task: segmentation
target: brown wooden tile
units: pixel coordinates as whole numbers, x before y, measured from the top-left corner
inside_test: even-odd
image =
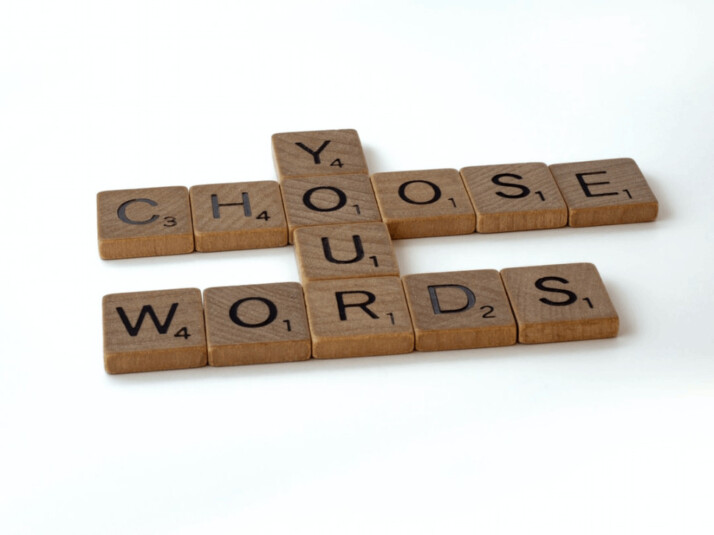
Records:
[[[477,166],[461,168],[461,174],[476,212],[477,221],[476,230],[480,233],[490,233],[563,227],[567,225],[567,207],[547,166],[543,162],[499,165]]]
[[[405,292],[415,332],[416,342],[417,351],[434,351],[511,345],[516,343],[517,333],[515,320],[498,271],[494,270],[475,270],[452,272],[408,275],[403,278]]]
[[[517,321],[519,334],[517,339],[521,343],[541,343],[616,337],[618,330],[619,320],[595,265],[587,263],[578,263],[503,269],[501,275]]]
[[[287,245],[287,227],[279,185],[277,181],[257,181],[249,182],[191,186],[190,195],[196,250],[202,252],[266,248]]]
[[[658,203],[656,199],[635,161],[629,158],[569,163],[551,165],[550,169],[568,206],[569,214],[569,227],[580,227],[653,221],[657,217]]]
[[[180,254],[194,252],[194,242],[188,191],[186,187],[160,187],[153,188],[107,191],[100,192],[97,196],[98,238],[100,256],[104,259],[115,259]]]
[[[170,290],[112,294],[103,297],[104,362],[106,371],[111,374],[190,368],[205,366],[207,362],[206,341],[204,330],[204,321],[200,289],[177,289]]]
[[[294,230],[300,227],[334,224],[382,221],[374,195],[370,179],[367,175],[340,175],[342,176],[316,177],[286,180],[281,184],[289,230],[289,242],[294,243]]]
[[[388,230],[384,223],[357,223],[352,224],[306,227],[295,230],[295,249],[301,280],[305,283],[311,281],[332,279],[385,276],[394,276],[399,274],[397,262]]]
[[[454,169],[437,169],[431,170],[379,173],[372,174],[372,182],[383,220],[387,225],[393,239],[466,234],[474,232],[476,219],[472,206],[458,172]]]
[[[413,330],[400,279],[396,277],[377,277],[362,279],[349,279],[312,282],[305,287],[307,310],[315,358],[336,358],[407,353],[413,351],[414,343]]]
[[[280,133],[272,135],[273,155],[277,174],[281,181],[292,178],[349,174],[368,174],[367,166],[359,136],[355,130],[351,129]]]
[[[302,288],[299,283],[273,283],[253,285],[207,288],[204,292],[208,357],[210,366],[222,366],[297,361],[310,359],[311,346]]]

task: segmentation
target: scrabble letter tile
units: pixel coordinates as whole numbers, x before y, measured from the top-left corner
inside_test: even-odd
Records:
[[[524,163],[520,164],[493,165],[461,168],[461,174],[476,212],[476,230],[480,233],[488,233],[564,227],[567,223],[567,210],[566,205],[548,168],[544,163]]]
[[[329,177],[317,177],[286,180],[281,184],[289,230],[289,242],[294,243],[294,229],[307,226],[382,221],[374,195],[370,179],[367,175],[342,175]]]
[[[416,351],[434,351],[512,345],[516,343],[517,333],[515,320],[498,271],[494,270],[477,270],[409,275],[402,278],[416,336]]]
[[[295,232],[295,249],[301,280],[305,283],[311,281],[332,279],[385,276],[394,276],[399,274],[397,262],[387,227],[382,223],[357,223],[352,224],[320,226],[299,228]]]
[[[111,294],[103,297],[104,360],[106,372],[112,374],[201,367],[206,365],[207,359],[203,312],[200,289],[178,289],[172,290]]]
[[[597,270],[593,264],[580,263],[504,269],[500,272],[518,324],[518,342],[527,344],[616,337],[618,331],[619,319]]]
[[[210,366],[222,366],[297,361],[310,359],[311,346],[302,288],[299,283],[274,283],[265,284],[209,288],[204,291],[208,358]]]
[[[629,158],[615,159],[550,165],[550,169],[562,193],[569,210],[569,227],[580,227],[653,221],[657,217],[658,203],[635,161]]]
[[[104,259],[115,259],[180,254],[194,252],[194,242],[188,193],[186,187],[162,187],[154,188],[108,191],[97,193],[98,236],[100,256]]]
[[[407,353],[413,351],[414,343],[413,330],[400,279],[396,277],[379,277],[363,279],[349,279],[313,282],[307,285],[305,289],[308,316],[313,345],[313,357],[318,358],[336,358]]]
[[[454,169],[439,169],[435,170],[379,173],[372,175],[372,182],[383,220],[387,224],[392,238],[396,239],[467,234],[474,232],[476,219],[472,206],[458,172]]]
[[[287,228],[278,181],[257,181],[249,182],[193,186],[190,190],[190,195],[196,250],[203,252],[265,248],[283,246],[287,244]]]
[[[351,129],[282,133],[272,135],[273,154],[277,174],[281,181],[292,178],[349,174],[368,174],[367,166],[359,137],[356,131]]]

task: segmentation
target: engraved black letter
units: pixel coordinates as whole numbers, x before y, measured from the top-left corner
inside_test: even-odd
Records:
[[[137,336],[140,330],[146,315],[148,314],[152,320],[159,334],[166,334],[176,311],[178,307],[179,303],[173,303],[163,324],[159,320],[154,311],[153,307],[150,305],[144,305],[141,310],[135,326],[132,326],[131,323],[122,307],[117,307],[116,309],[123,324],[130,336]]]
[[[589,186],[593,186],[611,184],[607,181],[586,183],[583,177],[587,175],[604,174],[607,172],[605,171],[598,171],[600,172],[577,173],[576,174],[577,179],[584,192],[587,197],[596,197],[605,196],[618,195],[618,192],[614,192],[600,193],[596,194],[591,192]]]
[[[341,190],[335,187],[327,186],[318,187],[312,188],[306,191],[303,196],[303,202],[306,207],[314,211],[323,212],[328,212],[337,210],[345,206],[347,199],[346,194]],[[338,202],[335,206],[328,208],[321,208],[312,203],[312,194],[320,190],[329,190],[334,192],[338,198]]]
[[[239,326],[249,328],[258,328],[271,324],[277,317],[278,313],[276,305],[270,299],[259,297],[247,297],[249,298],[244,298],[237,301],[231,306],[229,313],[231,320]],[[268,308],[268,315],[266,319],[257,323],[248,323],[242,320],[238,316],[238,309],[241,304],[248,301],[258,301],[264,303]]]
[[[538,290],[549,292],[553,292],[566,294],[569,298],[567,300],[559,302],[550,300],[545,298],[538,299],[545,304],[552,306],[566,306],[574,303],[577,299],[577,295],[569,290],[547,287],[544,284],[545,282],[554,281],[569,285],[569,281],[560,277],[542,277],[536,281],[535,285]]]
[[[451,313],[459,312],[467,310],[471,308],[475,305],[475,295],[470,289],[462,285],[454,284],[443,284],[441,285],[429,285],[428,290],[434,314]],[[462,307],[453,309],[445,310],[441,308],[436,291],[439,288],[456,288],[462,291],[466,295],[467,303]]]
[[[126,210],[129,205],[136,202],[143,202],[148,204],[151,206],[156,206],[159,204],[151,199],[143,198],[133,199],[125,202],[120,205],[117,211],[117,214],[120,219],[126,223],[131,224],[137,225],[148,224],[154,221],[159,218],[159,215],[152,215],[149,219],[142,221],[136,221],[129,218],[126,214]]]
[[[413,180],[404,183],[399,187],[398,194],[400,198],[406,202],[411,204],[420,205],[431,204],[439,200],[441,196],[441,191],[439,187],[435,184],[429,181],[423,180]],[[429,186],[433,189],[433,195],[431,199],[424,201],[416,201],[407,197],[406,194],[406,189],[410,184],[421,183],[425,184]]]
[[[241,192],[242,202],[230,203],[224,203],[222,204],[218,203],[217,195],[212,193],[211,198],[213,217],[216,219],[220,218],[220,206],[243,206],[244,215],[249,218],[252,214],[250,203],[249,196],[247,192]]]
[[[346,308],[351,307],[356,307],[360,308],[372,318],[375,319],[379,319],[378,315],[371,311],[368,307],[368,305],[374,303],[377,297],[372,293],[368,291],[347,291],[343,292],[335,292],[340,318],[341,321],[347,321]],[[361,303],[345,304],[342,296],[349,294],[361,294],[367,297],[367,300]]]
[[[495,194],[501,197],[513,199],[527,197],[530,193],[530,189],[522,184],[505,183],[501,181],[501,177],[511,177],[520,180],[524,177],[515,174],[507,173],[503,173],[493,176],[492,181],[494,184],[506,187],[518,188],[522,191],[517,194],[508,194],[499,191]]]
[[[322,244],[325,257],[329,262],[339,264],[348,264],[357,262],[364,258],[364,250],[362,244],[360,235],[353,235],[352,238],[355,248],[356,253],[354,258],[349,260],[338,260],[333,257],[328,237],[322,237]]]
[[[320,164],[320,154],[324,149],[330,142],[330,140],[326,140],[315,152],[302,143],[297,141],[295,144],[313,156],[314,162],[316,164]]]

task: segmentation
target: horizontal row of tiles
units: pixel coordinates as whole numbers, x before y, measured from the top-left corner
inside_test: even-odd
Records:
[[[383,221],[394,239],[556,228],[568,225],[576,227],[651,221],[657,217],[658,203],[636,163],[630,158],[562,164],[527,163],[432,170],[297,178],[281,181],[260,181],[192,186],[190,190],[181,186],[108,191],[100,192],[97,197],[99,251],[102,258],[111,259],[178,254],[277,247],[293,243],[295,230],[307,226]]]
[[[110,374],[185,368],[283,362],[317,359],[408,353],[412,351],[435,351],[513,345],[616,337],[619,319],[597,270],[593,264],[581,263],[501,269],[419,274],[403,276],[319,281],[306,284],[277,283],[209,288],[205,290],[188,289],[112,294],[103,298],[104,357],[105,369]]]

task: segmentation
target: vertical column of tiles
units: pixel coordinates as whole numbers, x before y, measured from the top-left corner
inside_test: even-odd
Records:
[[[376,277],[374,278],[321,281],[309,283],[305,288],[307,309],[313,346],[313,357],[318,358],[333,358],[396,354],[412,352],[414,345],[414,334],[400,279],[396,277]]]
[[[297,178],[284,181],[281,186],[289,230],[289,242],[294,243],[294,229],[310,226],[382,221],[374,195],[370,179],[367,175],[341,175],[326,177]]]
[[[258,181],[250,182],[191,186],[190,195],[196,250],[203,252],[265,248],[283,246],[287,244],[287,226],[279,186],[276,181]]]
[[[189,201],[188,190],[184,187],[162,187],[153,188],[105,191],[97,194],[98,239],[100,256],[104,259],[116,259],[189,253],[194,251],[194,240]]]
[[[551,165],[550,168],[568,206],[569,214],[569,226],[580,227],[653,221],[658,215],[658,202],[651,190],[635,161],[629,158],[557,164]]]
[[[417,351],[434,351],[511,345],[516,343],[517,333],[515,320],[498,271],[494,269],[409,275],[402,278],[415,332]]]
[[[210,366],[220,366],[297,361],[310,359],[311,346],[302,288],[299,283],[274,283],[266,284],[209,288],[204,291],[208,357]]]
[[[272,136],[273,155],[277,174],[282,182],[286,179],[316,176],[345,175],[356,174],[368,174],[367,166],[359,136],[355,130],[349,129],[337,130],[279,133]]]
[[[438,169],[433,170],[380,173],[372,174],[372,182],[383,221],[387,224],[392,238],[396,239],[465,234],[471,233],[475,231],[476,218],[467,194],[458,172],[454,169]]]
[[[295,231],[295,248],[301,280],[305,283],[318,280],[346,278],[393,276],[399,275],[398,266],[387,227],[382,223],[359,223],[352,224],[321,226],[300,228]]]
[[[106,371],[111,374],[189,368],[205,366],[207,360],[203,310],[200,291],[196,289],[179,289],[175,290],[140,292],[105,295],[103,300],[104,361]]]
[[[523,163],[519,164],[496,165],[465,167],[460,171],[476,212],[476,230],[480,233],[490,233],[563,227],[567,225],[567,207],[547,166],[543,163]]]
[[[580,263],[503,269],[501,275],[517,321],[519,334],[518,342],[527,344],[616,337],[618,331],[619,319],[597,270],[593,264]]]

